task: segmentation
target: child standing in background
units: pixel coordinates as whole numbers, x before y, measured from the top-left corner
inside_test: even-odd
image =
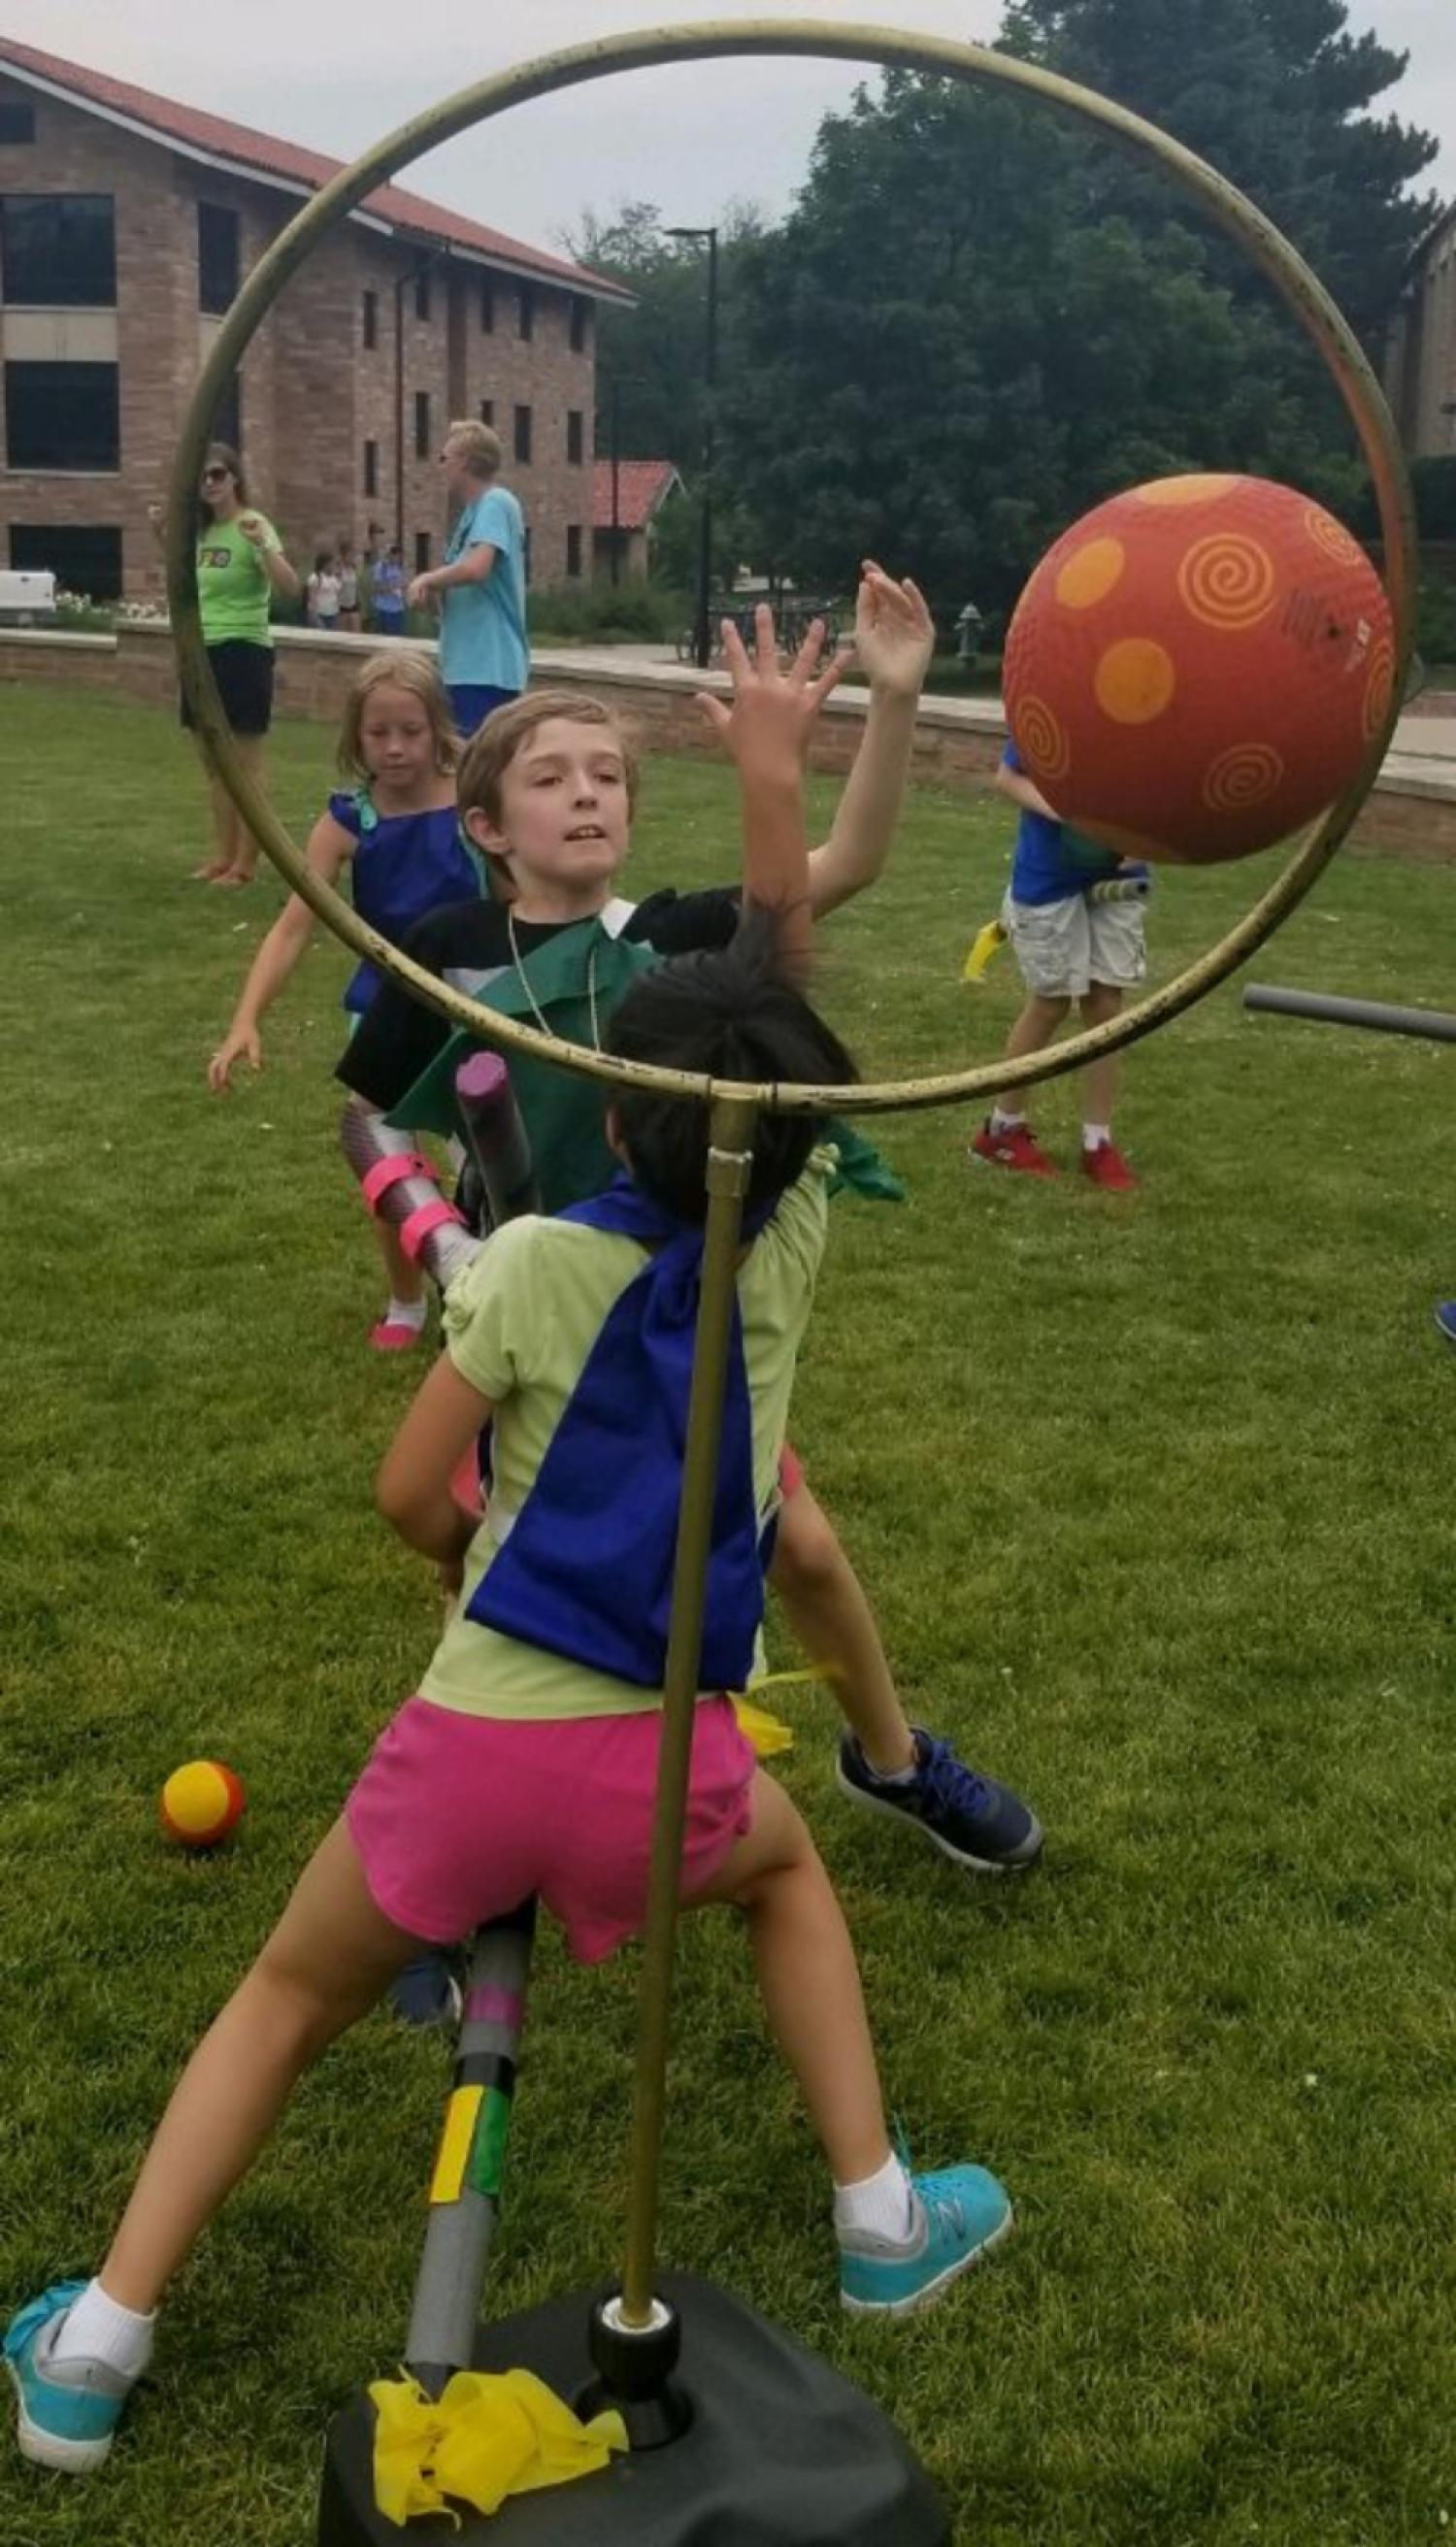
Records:
[[[1004,1046],[1008,1059],[1040,1051],[1052,1042],[1074,1001],[1086,1028],[1106,1022],[1121,1010],[1125,990],[1141,982],[1147,969],[1142,899],[1098,901],[1088,888],[1121,877],[1136,882],[1147,870],[1135,869],[1070,831],[1025,772],[1013,742],[1008,740],[995,785],[1020,810],[1011,879],[1000,917],[1022,972],[1028,997]],[[1089,1181],[1106,1190],[1132,1191],[1139,1181],[1112,1140],[1111,1117],[1120,1065],[1114,1055],[1090,1063],[1082,1074],[1083,1115],[1080,1168]],[[1008,1091],[1009,1103],[997,1103],[970,1146],[972,1158],[1047,1178],[1060,1173]]]
[[[330,885],[347,865],[355,909],[381,933],[397,942],[427,914],[479,893],[478,872],[460,834],[454,781],[459,748],[445,693],[432,661],[421,650],[402,649],[369,658],[358,674],[345,709],[338,750],[339,771],[353,784],[334,794],[308,836],[307,863]],[[260,1020],[287,984],[309,942],[314,915],[298,895],[292,896],[253,960],[226,1035],[211,1060],[208,1077],[214,1094],[224,1094],[239,1059],[257,1071],[262,1065]],[[369,1336],[375,1351],[403,1351],[418,1342],[427,1316],[424,1282],[387,1224],[376,1223],[389,1286],[387,1305]],[[343,995],[355,1026],[381,988],[380,974],[367,961],[358,966]]]

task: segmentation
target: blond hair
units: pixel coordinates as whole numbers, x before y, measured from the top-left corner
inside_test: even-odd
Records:
[[[454,771],[461,757],[461,742],[455,728],[451,706],[434,659],[420,649],[400,648],[378,653],[366,660],[352,685],[344,710],[337,754],[338,766],[343,776],[367,780],[371,774],[363,757],[362,729],[366,704],[375,691],[387,686],[404,690],[418,699],[425,709],[434,739],[436,766],[443,774]]]
[[[474,475],[483,481],[494,477],[500,470],[503,459],[503,447],[497,434],[482,422],[469,418],[451,421],[443,441],[446,448],[453,447]]]
[[[623,756],[630,811],[636,808],[640,768],[631,740],[613,710],[600,700],[574,691],[545,689],[530,692],[491,713],[466,746],[459,766],[458,799],[462,811],[481,810],[495,829],[501,828],[503,779],[530,736],[546,723],[555,720],[607,729],[617,742]]]

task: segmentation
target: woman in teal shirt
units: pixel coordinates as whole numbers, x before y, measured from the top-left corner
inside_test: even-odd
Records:
[[[297,598],[300,583],[271,522],[248,504],[240,459],[228,446],[214,443],[208,451],[200,484],[197,569],[202,625],[207,652],[238,754],[259,788],[265,784],[265,739],[271,722],[274,675],[271,600]],[[199,877],[216,884],[239,886],[253,881],[258,846],[223,787],[208,770],[214,843],[213,856],[194,871]],[[183,726],[192,728],[191,710],[184,696],[181,710]]]

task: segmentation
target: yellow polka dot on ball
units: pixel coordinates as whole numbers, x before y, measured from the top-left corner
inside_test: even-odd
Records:
[[[190,1849],[207,1849],[218,1843],[232,1830],[245,1808],[246,1799],[241,1781],[231,1769],[216,1761],[195,1760],[176,1769],[165,1782],[160,1798],[160,1819],[169,1838]]]

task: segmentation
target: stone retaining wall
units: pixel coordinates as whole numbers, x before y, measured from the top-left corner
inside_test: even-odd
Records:
[[[115,637],[0,630],[0,681],[58,681],[156,705],[174,705],[178,687],[169,630],[161,623],[123,626]],[[694,668],[641,663],[605,666],[599,651],[577,662],[569,652],[547,652],[535,657],[532,684],[587,693],[612,703],[648,750],[715,755],[718,749],[693,699],[705,679]],[[933,698],[921,703],[911,772],[922,783],[982,790],[988,785],[1000,756],[1004,728],[998,701]],[[1361,818],[1354,846],[1427,859],[1456,861],[1456,763],[1449,782],[1385,773]],[[378,648],[371,638],[281,629],[277,634],[277,708],[280,716],[337,725],[357,666]],[[832,773],[848,770],[857,749],[865,714],[865,693],[843,688],[828,700],[813,749],[815,768]]]

